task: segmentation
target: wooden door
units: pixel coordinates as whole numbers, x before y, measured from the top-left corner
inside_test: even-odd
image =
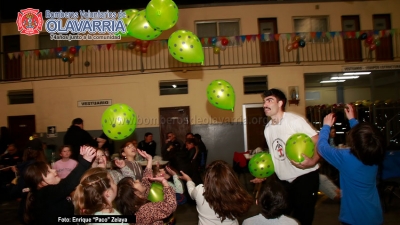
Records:
[[[385,34],[380,37],[380,46],[376,46],[376,60],[378,61],[382,61],[393,60],[393,51],[392,40],[392,36],[390,32],[386,35],[386,30],[391,30],[391,21],[390,14],[380,14],[378,15],[373,15],[373,29],[380,32],[384,31],[385,33]]]
[[[9,116],[8,119],[8,127],[15,143],[17,148],[20,149],[24,149],[26,146],[29,140],[29,138],[32,134],[36,132],[35,117],[35,115],[25,115],[23,116]]]
[[[260,147],[264,149],[268,148],[267,144],[265,139],[264,132],[265,127],[268,122],[268,118],[266,116],[262,107],[261,105],[260,107],[254,108],[246,108],[246,126],[247,138],[246,136],[247,142],[247,149],[245,150],[253,150],[257,148],[258,147]]]
[[[12,35],[8,36],[3,36],[3,49],[5,54],[4,55],[4,66],[5,64],[4,76],[5,80],[20,80],[22,76],[21,63],[21,56],[19,55],[20,49],[20,35]],[[12,53],[12,57],[10,60],[9,53]],[[19,52],[17,56],[14,55],[15,52]]]
[[[187,133],[191,132],[190,115],[190,111],[188,106],[184,106],[180,107],[160,108],[159,110],[160,124],[160,134],[162,146],[163,148],[165,143],[167,133],[172,132],[177,136],[175,137],[184,143]]]
[[[277,26],[277,19],[275,18],[259,18],[258,20],[259,34],[264,34],[264,36],[268,36],[270,38],[266,40],[260,40],[260,49],[261,65],[273,65],[280,64],[279,44],[279,40],[275,40],[274,35],[278,33]]]
[[[362,61],[361,42],[358,38],[354,37],[347,37],[347,35],[343,35],[344,56],[346,62],[357,62]],[[356,32],[360,30],[360,27],[359,16],[355,15],[357,16],[342,16],[342,31],[346,33],[347,32]]]

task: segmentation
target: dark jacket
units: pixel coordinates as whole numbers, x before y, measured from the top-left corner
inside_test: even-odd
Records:
[[[138,147],[139,149],[144,151],[151,155],[153,157],[155,156],[156,150],[156,142],[154,141],[150,141],[152,142],[147,143],[143,140],[138,143]]]
[[[61,180],[59,184],[55,185],[49,185],[42,188],[33,193],[34,201],[32,206],[34,218],[34,222],[29,224],[57,224],[57,216],[74,216],[74,208],[71,197],[69,196],[75,189],[79,183],[82,176],[91,166],[91,163],[87,161],[80,156],[78,165],[71,172],[67,177]]]
[[[93,147],[97,148],[98,144],[96,140],[94,140],[92,136],[86,131],[77,126],[73,125],[67,130],[67,131],[64,137],[64,145],[69,145],[71,146],[72,154],[71,158],[77,160],[79,155],[80,155],[80,147],[84,145],[92,146]]]

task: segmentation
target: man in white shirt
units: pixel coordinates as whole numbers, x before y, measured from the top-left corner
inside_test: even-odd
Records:
[[[287,99],[284,93],[277,89],[271,89],[263,93],[263,106],[266,116],[271,118],[265,129],[264,133],[274,165],[276,174],[288,193],[289,207],[289,213],[303,225],[311,225],[314,217],[314,209],[317,199],[317,195],[319,184],[318,161],[320,157],[315,149],[313,157],[309,158],[303,154],[305,160],[301,162],[296,162],[287,158],[285,148],[286,142],[290,136],[296,133],[303,133],[309,136],[313,141],[315,145],[318,140],[318,134],[312,126],[302,117],[292,113],[285,112],[285,107]]]

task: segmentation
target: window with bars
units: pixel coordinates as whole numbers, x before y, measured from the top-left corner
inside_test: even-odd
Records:
[[[172,80],[170,81],[160,81],[159,85],[160,95],[171,95],[184,94],[188,94],[188,84],[187,80]]]
[[[268,90],[268,82],[267,75],[263,75],[265,76],[245,76],[243,79],[244,90],[244,94],[258,94],[262,93],[267,90]]]

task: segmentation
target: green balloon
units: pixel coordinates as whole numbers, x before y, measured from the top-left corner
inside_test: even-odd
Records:
[[[146,19],[146,14],[145,10],[141,10],[143,11],[138,12],[136,16],[130,22],[127,28],[128,32],[128,36],[129,35],[138,39],[143,40],[151,40],[156,38],[160,36],[162,32],[162,30],[156,29],[151,26]]]
[[[151,0],[148,4],[146,8],[146,17],[151,26],[157,29],[164,30],[170,29],[171,28],[177,23],[178,19],[178,14],[179,14],[177,5],[171,0]]]
[[[250,172],[254,177],[259,178],[264,178],[268,177],[274,173],[274,165],[273,163],[271,154],[265,152],[261,152],[254,155],[250,160],[248,166]]]
[[[123,18],[122,19],[125,25],[127,31],[126,33],[118,32],[117,31],[116,35],[121,35],[121,37],[126,37],[130,36],[128,34],[128,26],[131,20],[136,16],[139,11],[135,9],[127,9],[129,10],[125,10],[124,12],[126,16],[127,17]]]
[[[204,54],[203,50],[202,45],[199,39],[196,35],[189,31],[183,30],[179,30],[170,35],[168,42],[168,48],[171,55],[177,60],[181,62],[188,63],[199,63],[204,64]]]
[[[304,161],[304,156],[303,158],[302,154],[305,154],[307,157],[312,158],[314,154],[314,151],[315,145],[311,138],[307,135],[303,133],[296,133],[289,137],[289,138],[286,142],[285,150],[286,152],[287,158],[288,158],[296,162],[300,162]]]
[[[146,198],[152,202],[159,202],[164,200],[164,198],[163,185],[161,183],[153,182],[151,185],[148,196],[148,198]]]
[[[227,81],[223,80],[213,80],[209,85],[207,89],[207,98],[210,103],[216,107],[221,109],[228,110],[232,110],[232,113],[233,112],[235,104],[235,93],[233,88]]]
[[[103,131],[110,139],[115,140],[122,140],[130,136],[134,131],[136,127],[137,119],[136,114],[132,108],[125,104],[113,104],[105,110],[102,116],[101,122]]]

